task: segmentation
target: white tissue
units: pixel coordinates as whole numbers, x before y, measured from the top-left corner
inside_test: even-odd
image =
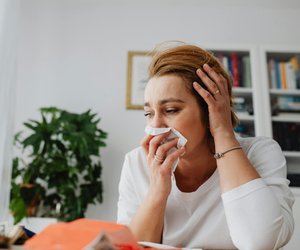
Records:
[[[169,128],[155,128],[148,126],[146,126],[145,130],[146,134],[155,136],[161,134],[171,131],[170,135],[160,144],[162,144],[174,138],[179,138],[178,142],[177,143],[177,150],[178,149],[184,146],[187,142],[187,140],[180,132],[173,128],[167,127]],[[179,161],[179,157],[175,162],[172,168],[173,173],[175,171]],[[170,149],[167,154],[168,155],[175,151],[176,149],[175,147],[174,147]]]

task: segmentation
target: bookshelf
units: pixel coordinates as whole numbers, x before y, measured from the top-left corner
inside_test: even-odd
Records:
[[[277,87],[274,80],[272,85],[271,73],[269,71],[270,66],[267,62],[272,59],[280,61],[284,63],[289,62],[291,57],[300,56],[300,46],[279,46],[269,45],[263,46],[242,45],[210,46],[206,48],[211,50],[215,55],[219,52],[225,55],[229,55],[234,52],[241,56],[245,55],[249,55],[250,62],[251,86],[233,86],[233,97],[244,97],[248,102],[252,104],[253,110],[253,115],[246,112],[236,112],[242,123],[249,128],[255,136],[265,136],[272,137],[279,142],[282,146],[282,142],[278,141],[278,138],[274,138],[274,133],[278,125],[287,127],[291,124],[300,126],[300,111],[297,111],[297,98],[300,98],[300,88],[294,87],[293,80],[289,80],[290,85],[286,83],[285,88]],[[300,149],[295,148],[291,150],[285,147],[281,147],[287,160],[288,177],[291,181],[291,185],[295,185],[295,179],[299,179],[300,169]],[[296,209],[299,204],[299,196],[300,188],[294,186],[292,190],[296,199],[294,208],[295,214],[295,218],[300,216]],[[294,236],[292,240],[285,249],[294,249],[297,244],[298,247],[299,243]],[[300,128],[297,133],[288,136],[300,140]],[[287,103],[293,104],[294,111],[288,110],[289,105],[283,105]],[[281,128],[278,133],[281,133],[285,130]],[[285,65],[286,69],[291,66]]]
[[[260,58],[262,85],[262,96],[264,97],[264,101],[263,111],[265,119],[265,123],[267,128],[266,135],[274,138],[281,146],[287,160],[288,172],[292,173],[295,172],[300,173],[299,163],[300,159],[300,74],[299,70],[300,56],[300,46],[273,46],[262,46],[260,49]]]
[[[286,159],[289,173],[300,173],[300,82],[297,80],[300,75],[291,75],[291,70],[296,60],[300,65],[300,45],[290,46],[265,45],[265,46],[241,44],[220,45],[212,46],[211,44],[208,46],[201,46],[211,51],[223,64],[232,77],[238,79],[238,85],[234,80],[233,87],[233,95],[237,100],[237,109],[234,109],[240,120],[240,125],[237,129],[237,134],[241,133],[246,136],[265,136],[274,138],[281,146]],[[233,71],[233,66],[229,67],[229,62],[234,53],[239,68],[246,60],[249,66],[247,76],[251,78],[245,85],[245,77],[241,76],[245,73],[245,69],[238,69],[238,77]],[[269,70],[277,64],[277,70],[284,70],[285,74],[284,79],[282,73]],[[284,85],[277,83],[275,78],[276,74],[280,77],[280,81],[285,81]]]
[[[291,70],[297,59],[300,64],[300,46],[279,46],[271,45],[261,46],[251,45],[229,44],[231,45],[203,46],[212,52],[223,64],[232,77],[238,79],[238,84],[234,80],[233,87],[233,95],[237,102],[237,109],[234,109],[240,120],[240,126],[237,127],[237,133],[246,136],[266,136],[274,138],[281,146],[287,161],[288,171],[300,173],[300,84],[297,79],[298,75],[291,75]],[[277,83],[275,76],[278,75],[283,82],[283,76],[277,72],[269,70],[276,65],[277,69],[285,70],[285,81],[284,85]],[[233,72],[233,65],[229,66],[233,53],[237,59],[238,74]],[[245,83],[245,69],[240,69],[246,60],[248,64],[248,69],[247,77],[251,79]]]
[[[262,118],[258,101],[260,100],[259,94],[260,90],[257,84],[259,81],[257,63],[254,63],[258,60],[257,53],[257,48],[250,45],[232,45],[224,47],[225,46],[204,46],[214,54],[223,65],[226,70],[230,73],[233,80],[233,99],[234,109],[240,121],[240,122],[234,132],[243,137],[250,136],[264,135],[264,126],[260,122]]]

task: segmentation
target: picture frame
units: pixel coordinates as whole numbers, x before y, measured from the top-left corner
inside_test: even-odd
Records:
[[[126,109],[130,109],[137,110],[143,109],[144,105],[144,91],[149,78],[148,73],[148,69],[152,57],[149,51],[128,51],[127,62],[127,75],[126,98]]]

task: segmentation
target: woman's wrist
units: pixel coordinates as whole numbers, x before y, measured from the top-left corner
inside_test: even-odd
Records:
[[[222,152],[231,148],[236,147],[240,145],[238,141],[235,136],[234,132],[232,131],[224,131],[226,132],[219,133],[215,135],[214,134],[215,151],[218,152]]]
[[[146,201],[153,206],[161,207],[165,204],[167,203],[168,195],[164,195],[162,194],[163,193],[157,194],[153,192],[149,192],[147,196],[146,197]]]

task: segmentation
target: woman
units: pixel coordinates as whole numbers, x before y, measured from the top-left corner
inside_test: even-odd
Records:
[[[233,129],[238,121],[232,110],[231,95],[231,79],[211,53],[192,45],[179,45],[179,46],[155,52],[149,70],[150,79],[145,90],[145,114],[148,126],[155,128],[173,128],[181,133],[187,140],[186,145],[170,152],[177,144],[178,139],[165,141],[170,132],[155,135],[146,135],[141,146],[126,155],[119,186],[118,223],[128,224],[138,240],[165,244],[178,247],[218,249],[277,249],[287,243],[292,234],[293,228],[292,205],[294,200],[288,186],[289,182],[286,178],[286,162],[278,144],[271,139],[262,137],[250,138],[236,138]],[[172,165],[179,159],[179,163],[173,174]]]

